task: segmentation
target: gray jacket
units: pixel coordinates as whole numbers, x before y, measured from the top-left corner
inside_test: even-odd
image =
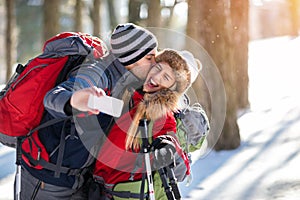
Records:
[[[108,95],[121,99],[124,92],[126,88],[133,87],[142,86],[142,81],[140,80],[125,68],[118,60],[113,57],[110,53],[109,55],[96,62],[82,64],[77,70],[72,72],[69,77],[66,81],[57,86],[47,93],[44,99],[44,103],[45,109],[49,112],[55,117],[62,117],[66,116],[64,108],[66,104],[72,96],[73,92],[81,89],[90,87],[95,86],[105,90]]]

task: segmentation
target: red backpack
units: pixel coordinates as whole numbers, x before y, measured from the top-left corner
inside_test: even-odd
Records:
[[[88,34],[71,32],[65,32],[55,36],[47,41],[44,45],[42,54],[32,59],[24,66],[20,64],[18,66],[15,73],[0,94],[0,142],[8,146],[15,147],[16,145],[16,138],[22,136],[27,136],[35,128],[40,124],[44,111],[43,100],[46,93],[56,85],[64,80],[69,72],[84,61],[88,55],[93,55],[94,58],[101,58],[107,51],[105,44],[98,38]]]

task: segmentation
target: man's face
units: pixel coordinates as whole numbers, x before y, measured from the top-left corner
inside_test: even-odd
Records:
[[[156,48],[154,49],[142,58],[136,62],[130,65],[126,66],[126,69],[130,71],[141,80],[145,80],[147,75],[149,71],[151,66],[154,64],[155,64],[155,56],[157,52],[157,50]]]

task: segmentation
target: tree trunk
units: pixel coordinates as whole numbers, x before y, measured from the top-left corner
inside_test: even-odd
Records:
[[[13,0],[7,0],[5,1],[6,5],[6,23],[7,21],[6,28],[6,64],[7,68],[6,73],[6,81],[11,77],[12,73],[12,67],[16,60],[15,57],[16,53],[15,49],[16,40],[15,42],[16,37],[15,34],[16,34],[14,29],[15,27],[16,22],[15,21],[15,1]]]
[[[231,0],[230,3],[231,25],[232,39],[233,61],[234,71],[236,74],[236,84],[235,82],[236,89],[236,93],[238,97],[237,100],[237,106],[242,109],[249,107],[248,92],[248,85],[249,81],[248,74],[248,46],[249,38],[248,34],[249,30],[248,25],[248,16],[249,4],[248,0]]]
[[[160,0],[150,0],[148,6],[148,11],[147,26],[150,27],[161,27],[161,11]]]
[[[117,26],[118,23],[117,20],[115,12],[114,4],[114,0],[109,0],[107,1],[108,5],[110,20],[110,28],[113,29]]]
[[[223,129],[217,142],[214,147],[215,150],[236,149],[240,144],[240,140],[239,129],[237,123],[237,114],[236,116],[237,108],[235,82],[236,74],[233,67],[234,54],[231,35],[232,31],[228,21],[230,21],[230,16],[229,5],[227,5],[227,0],[188,0],[189,10],[187,30],[187,34],[200,43],[212,58],[219,70],[224,83],[226,95],[226,116]],[[214,130],[218,130],[217,126],[223,126],[222,122],[215,119],[216,112],[222,113],[223,107],[213,103],[209,106],[214,113],[210,113],[211,117],[211,127],[212,125],[211,133],[215,135]],[[219,99],[222,98],[216,94],[222,94],[222,91],[217,91],[223,88],[216,86],[211,96],[212,102],[214,98]],[[213,85],[213,80],[209,80]]]
[[[291,16],[290,15],[291,19],[291,35],[294,36],[298,36],[298,32],[300,27],[298,26],[300,26],[299,19],[300,16],[299,15],[300,7],[299,9],[300,5],[299,0],[289,0],[289,6],[290,12],[289,12]]]
[[[129,0],[129,9],[128,22],[134,23],[138,24],[138,23],[140,20],[140,12],[141,2],[138,0]]]
[[[82,0],[76,0],[75,10],[74,14],[76,15],[74,17],[75,21],[75,25],[74,30],[78,32],[81,32],[82,30],[82,10],[83,4]]]
[[[100,12],[101,0],[94,0],[93,4],[94,4],[92,11],[93,28],[93,35],[96,36],[100,36],[101,31]]]
[[[60,4],[60,0],[44,0],[44,8],[43,6],[44,12],[44,41],[45,41],[52,37],[60,32],[60,26],[59,22],[60,14],[59,6]]]

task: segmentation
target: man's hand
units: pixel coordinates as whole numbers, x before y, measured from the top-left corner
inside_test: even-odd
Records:
[[[87,88],[79,90],[73,93],[70,100],[70,105],[74,108],[80,111],[85,112],[89,112],[96,115],[100,113],[100,111],[96,109],[89,108],[88,105],[88,100],[90,95],[93,95],[98,97],[106,95],[104,91],[100,88],[94,87],[89,87],[91,88]]]

